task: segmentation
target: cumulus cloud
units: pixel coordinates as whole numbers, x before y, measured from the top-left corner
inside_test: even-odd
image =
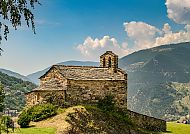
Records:
[[[124,23],[124,27],[126,32],[127,32],[128,37],[133,40],[134,44],[133,45],[133,49],[135,50],[139,49],[138,50],[147,48],[154,47],[155,38],[161,34],[161,31],[155,27],[150,25],[143,22],[136,22],[132,21],[134,22],[128,22]]]
[[[168,17],[173,20],[177,23],[182,24],[190,24],[190,0],[166,0],[166,3],[165,3],[167,7],[167,9]]]
[[[164,24],[163,28],[161,29],[159,29],[155,27],[145,23],[141,22],[131,22],[129,23],[124,23],[125,30],[127,33],[129,38],[132,38],[134,42],[133,46],[133,50],[135,51],[143,49],[150,48],[158,46],[167,44],[185,42],[190,41],[190,25],[186,25],[183,30],[182,30],[178,32],[172,32],[171,26],[168,23]]]
[[[124,23],[125,30],[130,38],[135,38],[136,40],[136,37],[139,37],[139,39],[147,39],[154,38],[155,35],[161,31],[155,27],[150,25],[143,22],[139,22],[131,21],[133,22],[128,22]]]
[[[103,38],[99,39],[98,38],[94,39],[90,37],[87,37],[83,43],[78,45],[77,48],[81,53],[89,59],[98,59],[98,56],[108,50],[110,50],[116,53],[120,56],[123,56],[142,49],[145,49],[154,47],[167,44],[185,42],[190,41],[190,25],[185,25],[184,29],[178,32],[173,32],[170,25],[167,23],[163,25],[163,28],[159,29],[154,26],[148,24],[143,22],[136,22],[132,21],[134,22],[127,22],[123,24],[125,30],[127,34],[126,41],[122,43],[118,43],[117,39],[113,38],[109,36],[104,36]],[[130,44],[131,48],[128,44]]]
[[[161,37],[157,37],[155,40],[155,45],[157,46],[167,44],[175,43],[186,42],[190,41],[190,25],[187,25],[183,28],[185,29],[178,32],[174,33],[171,31],[167,33],[166,33],[162,36]]]
[[[114,38],[112,38],[108,36],[104,36],[104,37],[100,39],[96,38],[97,39],[92,39],[91,37],[87,37],[83,43],[84,44],[79,44],[77,47],[78,51],[79,49],[80,51],[84,56],[88,57],[88,59],[95,59],[96,57],[96,60],[98,56],[108,50],[114,51],[114,52],[119,54],[120,56],[124,56],[127,52],[128,54],[130,50],[126,48],[128,44],[126,43],[121,44],[123,45],[119,45],[117,40]]]

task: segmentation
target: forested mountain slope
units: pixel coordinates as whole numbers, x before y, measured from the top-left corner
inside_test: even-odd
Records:
[[[187,114],[190,110],[189,103],[187,100],[189,100],[189,95],[190,87],[188,86],[190,81],[190,43],[186,43],[174,44],[161,46],[145,50],[142,50],[121,58],[119,66],[125,70],[128,74],[128,85],[129,83],[128,92],[128,99],[129,109],[145,114],[160,118],[164,118],[163,116],[166,114],[171,114],[176,116],[183,115]],[[185,86],[178,86],[183,85]]]
[[[15,109],[20,110],[24,107],[25,103],[25,100],[24,93],[31,91],[32,89],[36,87],[36,85],[30,82],[21,80],[21,79],[16,78],[12,76],[8,76],[8,75],[1,72],[0,73],[0,82],[4,85],[5,99],[5,108]]]

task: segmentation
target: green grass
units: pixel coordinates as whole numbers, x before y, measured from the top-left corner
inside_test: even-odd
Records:
[[[167,125],[167,133],[164,134],[190,134],[190,125],[186,124],[181,124],[172,122],[168,122]]]
[[[57,114],[60,114],[65,112],[66,108],[58,108],[57,110]]]
[[[30,128],[18,128],[20,129],[16,128],[15,131],[15,133],[13,134],[55,134],[56,130],[55,128],[38,128],[32,127]]]

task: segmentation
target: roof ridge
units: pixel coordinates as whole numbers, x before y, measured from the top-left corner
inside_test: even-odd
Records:
[[[54,67],[60,67],[58,66],[67,67],[80,67],[93,68],[102,68],[104,67],[96,66],[86,66],[72,65],[63,65],[65,64],[61,65],[55,65],[57,64],[51,66]]]

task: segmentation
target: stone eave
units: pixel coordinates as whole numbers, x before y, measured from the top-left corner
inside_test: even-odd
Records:
[[[25,93],[26,95],[31,93],[34,92],[45,92],[58,91],[65,91],[62,89],[39,89],[37,90],[33,90],[29,92]]]
[[[82,81],[124,81],[126,79],[66,79],[69,80]]]

